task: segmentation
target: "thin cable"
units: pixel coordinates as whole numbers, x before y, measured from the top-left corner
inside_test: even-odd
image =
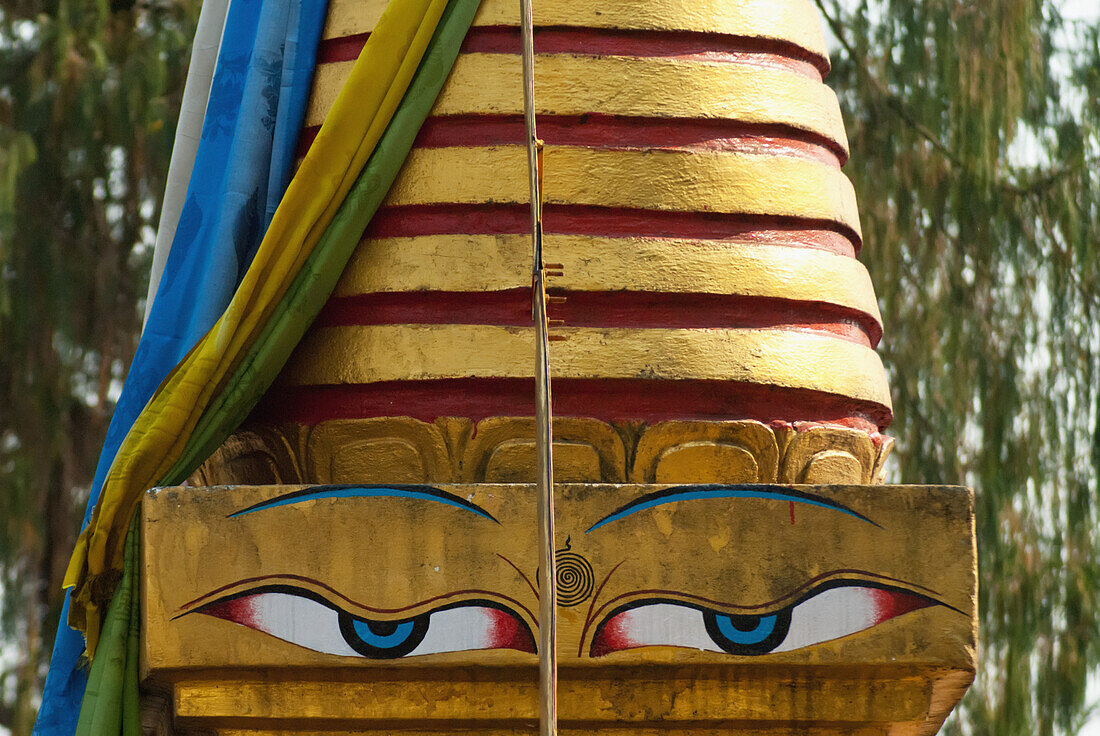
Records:
[[[532,0],[520,0],[525,121],[526,125],[532,237],[533,318],[536,331],[536,427],[538,456],[539,588],[539,708],[540,736],[557,736],[557,710],[556,695],[557,673],[556,630],[556,574],[554,552],[554,518],[553,497],[551,392],[549,362],[549,341],[547,315],[546,273],[542,256],[542,162],[541,141],[537,139],[534,102],[534,66]]]

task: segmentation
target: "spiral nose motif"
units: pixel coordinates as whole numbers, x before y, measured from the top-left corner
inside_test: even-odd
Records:
[[[570,550],[569,542],[567,539],[566,547],[557,551],[555,555],[557,598],[558,605],[564,607],[570,607],[578,605],[588,599],[592,593],[594,582],[594,576],[592,567],[585,557]]]

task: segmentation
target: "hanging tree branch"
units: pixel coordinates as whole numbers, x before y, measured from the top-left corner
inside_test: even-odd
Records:
[[[971,169],[959,154],[953,150],[925,125],[921,123],[908,107],[862,64],[858,63],[860,56],[846,35],[844,27],[835,13],[830,13],[823,0],[814,0],[834,36],[853,64],[858,74],[873,90],[885,106],[911,128],[954,167],[965,170]],[[1065,178],[1079,173],[1100,162],[1100,156],[1082,160],[1078,165],[1063,167],[1049,172],[1024,185],[998,179],[994,185],[1005,193],[1023,197],[1039,194]],[[837,10],[835,2],[832,7]]]
[[[864,65],[857,63],[858,55],[844,32],[844,28],[838,19],[827,10],[823,0],[814,0],[829,26],[832,32],[851,60],[860,76],[868,83],[883,100],[889,108],[954,165],[964,167],[962,159],[914,116],[877,78],[870,73]]]

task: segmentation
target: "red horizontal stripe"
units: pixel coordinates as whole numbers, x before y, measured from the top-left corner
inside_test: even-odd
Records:
[[[680,419],[717,420],[753,419],[770,424],[789,426],[803,422],[839,424],[873,433],[888,426],[892,418],[890,410],[877,404],[814,391],[723,381],[669,381],[634,379],[594,380],[557,378],[553,384],[553,411],[556,416],[590,417],[605,421],[630,421],[653,422]],[[490,416],[533,416],[535,387],[533,379],[446,379],[329,386],[295,387],[272,387],[252,415],[253,420],[314,425],[327,420],[392,416],[407,416],[427,422],[446,416],[468,417],[477,421]]]
[[[541,27],[534,30],[534,49],[539,54],[570,54],[645,57],[688,58],[746,63],[779,68],[820,79],[828,72],[828,61],[794,44],[783,41],[706,32],[635,30],[574,27]],[[516,55],[522,53],[519,27],[503,26],[471,27],[461,48],[461,53],[492,53]],[[318,48],[317,63],[345,62],[357,59],[370,34],[366,33],[323,39]]]
[[[571,205],[548,205],[543,208],[544,230],[547,234],[578,234],[608,237],[647,237],[719,240],[813,248],[855,257],[860,241],[853,231],[834,222],[794,218],[698,212],[680,212]],[[530,212],[527,204],[444,204],[383,207],[378,211],[365,235],[369,237],[406,237],[453,233],[472,234],[521,234],[530,232]]]
[[[693,293],[615,292],[588,292],[551,289],[553,295],[566,297],[565,303],[550,304],[549,318],[562,320],[569,327],[648,328],[775,328],[827,333],[869,347],[878,342],[882,330],[868,314],[830,304],[765,297]],[[526,326],[532,324],[530,288],[485,292],[382,292],[330,299],[316,320],[315,326],[403,324],[461,324]]]
[[[842,147],[824,137],[779,125],[752,124],[728,120],[683,119],[620,117],[592,113],[581,116],[539,116],[537,121],[539,136],[547,145],[564,145],[611,149],[680,149],[725,151],[754,154],[792,156],[809,159],[833,166],[841,166],[848,156]],[[523,145],[525,141],[525,125],[522,115],[453,115],[427,118],[414,145],[423,148]],[[304,128],[299,141],[298,156],[304,156],[315,138],[320,126]]]
[[[720,120],[619,117],[593,113],[581,116],[539,116],[537,122],[539,137],[547,144],[619,149],[665,149],[672,148],[795,156],[838,166],[847,158],[843,148],[823,137],[780,125],[766,125]],[[458,146],[523,145],[527,138],[522,115],[461,115],[433,117],[426,120],[416,141],[418,147],[432,148]]]
[[[351,61],[357,59],[370,35],[368,32],[344,36],[321,39],[317,49],[316,64],[333,63]]]
[[[304,157],[313,144],[319,132],[321,125],[314,126],[304,126],[301,131],[298,139],[296,155],[299,160]]]

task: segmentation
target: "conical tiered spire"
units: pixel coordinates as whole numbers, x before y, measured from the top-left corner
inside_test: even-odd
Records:
[[[552,359],[561,479],[582,481],[869,482],[877,478],[889,443],[880,433],[892,418],[885,374],[874,348],[883,332],[870,278],[856,258],[862,240],[853,191],[841,168],[849,153],[837,98],[823,82],[828,65],[819,19],[810,2],[548,2],[536,7],[537,104],[545,154],[545,259],[565,266],[552,286],[552,318],[561,319]],[[485,0],[447,84],[410,157],[326,307],[259,411],[253,430],[286,434],[296,459],[276,458],[280,480],[291,482],[533,480],[533,378],[529,296],[529,225],[517,6],[508,0]],[[333,2],[321,47],[303,143],[308,147],[385,2]]]

